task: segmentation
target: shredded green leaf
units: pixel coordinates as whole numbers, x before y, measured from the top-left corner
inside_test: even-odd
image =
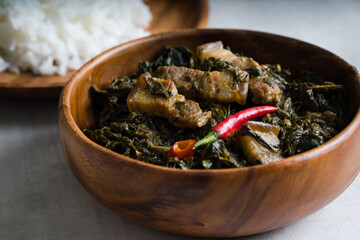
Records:
[[[126,104],[127,96],[137,81],[137,77],[141,74],[147,72],[154,73],[157,67],[167,65],[183,66],[193,68],[194,64],[193,52],[183,47],[173,47],[167,46],[162,54],[152,62],[140,62],[139,71],[131,77],[122,76],[117,78],[105,89],[99,89],[93,86],[90,90],[94,108],[99,120],[97,128],[92,130],[84,129],[85,135],[98,144],[126,156],[146,162],[172,168],[191,169],[239,168],[253,165],[246,158],[237,144],[235,134],[224,140],[220,140],[201,148],[196,149],[195,156],[181,160],[174,158],[167,159],[167,154],[171,146],[177,141],[189,139],[199,140],[203,137],[217,124],[236,112],[243,109],[254,105],[249,99],[245,106],[234,103],[225,103],[198,101],[202,111],[212,111],[212,117],[205,127],[194,129],[181,129],[174,126],[165,118],[150,117],[140,113],[130,113]],[[298,76],[292,76],[289,70],[282,69],[280,65],[267,65],[267,78],[262,79],[267,85],[278,84],[283,93],[281,101],[278,105],[279,109],[276,113],[269,114],[257,120],[280,126],[280,149],[276,149],[285,157],[295,155],[321,145],[333,137],[346,126],[348,122],[347,111],[347,90],[345,86],[326,81],[320,76],[314,73],[306,72]],[[243,72],[239,72],[233,64],[209,58],[200,68],[207,71],[231,71],[241,80]],[[171,97],[171,92],[167,91],[154,81],[149,80],[147,83],[151,93],[165,97]],[[185,114],[189,110],[184,102],[176,102],[175,107]],[[246,69],[251,78],[263,74],[255,69]]]

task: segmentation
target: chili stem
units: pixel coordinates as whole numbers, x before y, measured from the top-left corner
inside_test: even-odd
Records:
[[[195,144],[194,147],[194,149],[201,146],[208,144],[210,144],[216,141],[218,138],[217,134],[213,131],[210,132],[206,135],[208,136],[206,136]]]

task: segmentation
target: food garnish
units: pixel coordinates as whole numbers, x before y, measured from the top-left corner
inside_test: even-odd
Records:
[[[248,121],[276,111],[279,109],[273,106],[257,106],[259,107],[254,107],[240,111],[235,114],[230,116],[220,123],[213,127],[213,131],[210,132],[203,138],[194,145],[194,148],[202,147],[203,145],[212,143],[217,140],[220,136],[223,140],[240,128],[244,123]]]
[[[176,142],[171,148],[168,154],[167,153],[167,158],[175,158],[182,159],[193,156],[195,151],[194,145],[195,145],[197,141],[195,140],[190,140],[185,140]]]

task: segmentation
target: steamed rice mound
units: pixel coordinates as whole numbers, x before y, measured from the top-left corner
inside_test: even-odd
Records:
[[[105,50],[124,42],[150,34],[145,29],[151,21],[151,13],[147,6],[140,0],[104,0],[100,1],[92,0],[65,1],[61,0],[0,0],[0,72],[6,70],[16,73],[29,70],[36,74],[47,75],[59,74],[64,75],[70,69],[77,69],[88,60]]]

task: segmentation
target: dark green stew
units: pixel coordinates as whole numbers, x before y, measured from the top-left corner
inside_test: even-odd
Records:
[[[333,137],[348,124],[347,109],[347,90],[345,86],[328,81],[318,74],[306,71],[298,75],[292,75],[290,71],[282,69],[279,64],[260,64],[251,58],[233,53],[219,42],[200,45],[195,53],[184,47],[175,46],[167,46],[161,54],[151,62],[140,62],[138,71],[131,76],[119,76],[105,89],[99,89],[95,86],[89,89],[98,121],[98,126],[94,129],[83,129],[84,134],[98,144],[123,155],[142,161],[171,168],[192,169],[205,169],[236,168],[269,163],[303,152],[321,145]],[[220,138],[214,142],[196,149],[193,156],[182,159],[166,156],[174,143],[183,140],[191,139],[199,141],[216,125],[235,113],[248,108],[263,105],[270,105],[279,107],[277,111],[247,122],[244,126],[224,140]]]

